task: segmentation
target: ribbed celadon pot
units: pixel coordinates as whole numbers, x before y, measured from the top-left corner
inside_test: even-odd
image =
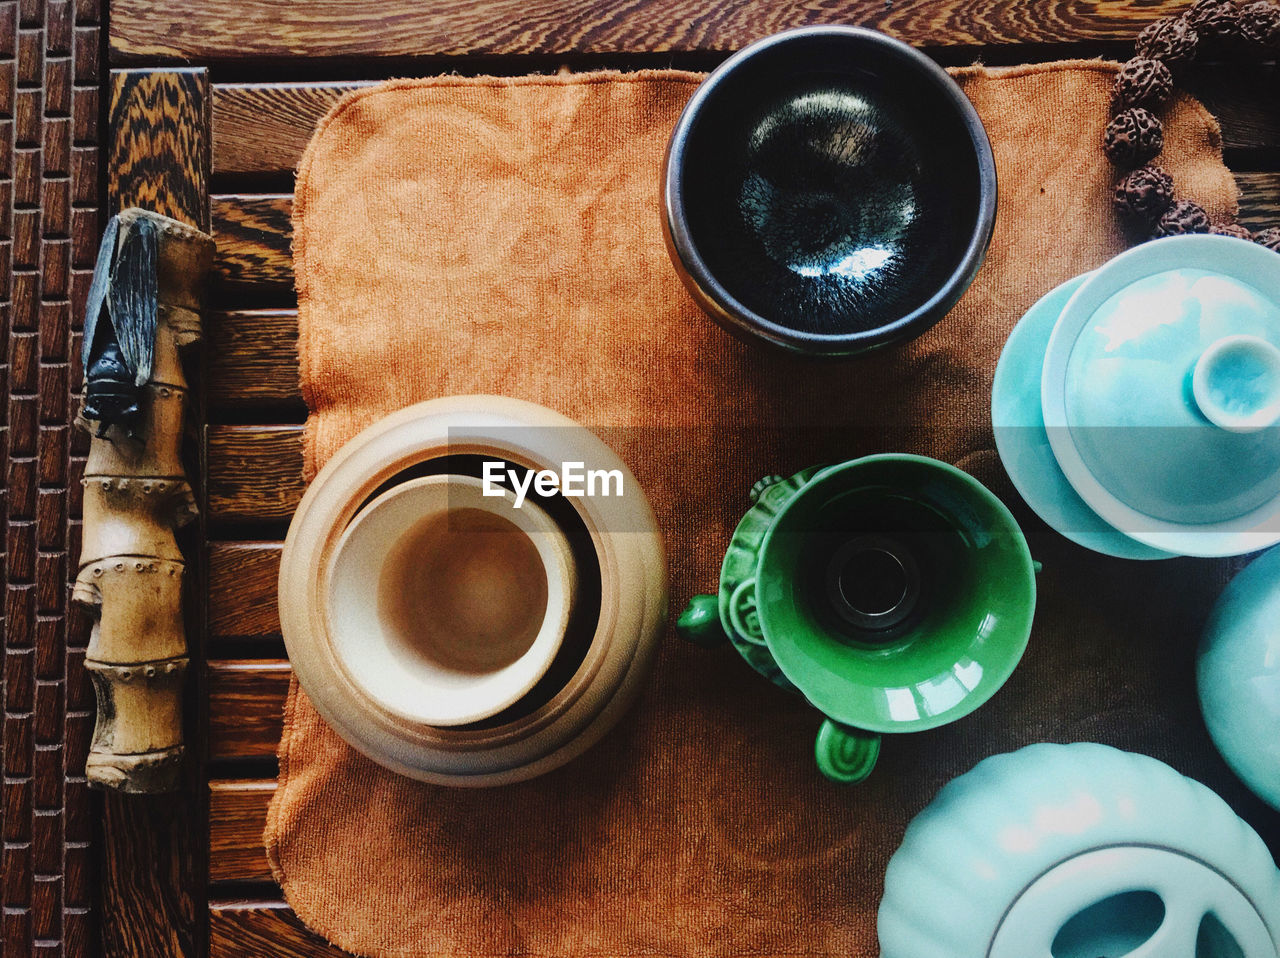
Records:
[[[1276,958],[1280,953],[1280,874],[1261,838],[1210,789],[1154,759],[1097,744],[1038,744],[987,759],[952,782],[912,821],[889,864],[878,919],[881,958]]]

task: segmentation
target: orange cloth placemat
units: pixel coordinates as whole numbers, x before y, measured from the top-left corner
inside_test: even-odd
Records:
[[[1016,509],[1045,568],[1031,648],[1009,684],[977,714],[936,731],[886,741],[879,766],[864,786],[837,788],[818,776],[810,753],[819,715],[757,676],[731,651],[687,647],[668,629],[655,671],[634,711],[597,747],[564,769],[525,784],[477,792],[422,785],[389,773],[342,743],[293,684],[265,842],[275,874],[300,919],[343,948],[372,956],[631,955],[872,956],[883,871],[906,823],[944,782],[985,756],[1039,740],[1096,740],[1148,752],[1210,782],[1248,814],[1256,811],[1214,755],[1195,708],[1192,667],[1196,631],[1224,578],[1221,565],[1184,560],[1141,565],[1088,554],[1043,529],[1012,493],[994,452],[988,407],[994,365],[1010,328],[1036,298],[1062,280],[1100,264],[1124,245],[1109,205],[1114,174],[1100,150],[1114,66],[1081,62],[1009,69],[956,71],[992,138],[1000,180],[999,216],[987,261],[962,303],[934,330],[908,345],[844,364],[815,364],[735,342],[697,310],[669,265],[659,229],[659,170],[668,135],[700,76],[680,72],[397,81],[352,93],[323,121],[299,169],[294,217],[302,387],[311,412],[305,440],[309,476],[361,428],[401,406],[448,393],[493,392],[543,403],[603,433],[630,465],[654,504],[669,552],[673,617],[692,593],[715,589],[720,556],[759,476],[890,449],[934,455],[975,473]],[[1234,212],[1235,186],[1221,161],[1218,125],[1196,102],[1181,97],[1168,113],[1163,161],[1181,188],[1219,219]]]

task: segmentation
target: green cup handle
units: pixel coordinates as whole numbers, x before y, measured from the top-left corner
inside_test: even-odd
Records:
[[[729,640],[720,615],[718,597],[713,595],[696,595],[677,619],[676,630],[685,640],[706,647],[714,647]],[[737,634],[737,638],[755,645],[765,646],[756,607],[755,590],[755,578],[751,577],[739,583],[732,593],[728,605],[728,626]]]
[[[842,784],[853,784],[863,781],[870,773],[874,767],[880,751],[881,735],[864,731],[826,719],[818,732],[815,743],[815,761],[823,775],[830,780]]]
[[[729,641],[720,621],[717,596],[704,594],[694,596],[677,620],[676,628],[679,635],[687,641],[709,648]]]

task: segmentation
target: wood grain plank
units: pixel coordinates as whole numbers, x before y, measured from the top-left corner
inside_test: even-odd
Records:
[[[208,547],[209,588],[208,619],[208,634],[212,644],[221,639],[278,636],[281,629],[278,614],[276,593],[282,542],[213,542]]]
[[[210,123],[211,97],[205,68],[167,71],[139,70],[112,71],[111,79],[111,137],[107,168],[109,208],[112,213],[131,205],[141,206],[209,230]]]
[[[209,662],[206,671],[209,707],[208,730],[208,751],[210,760],[274,757],[282,733],[283,711],[291,670],[287,661],[230,660]]]
[[[209,0],[200,4],[175,5],[167,0],[115,0],[109,25],[113,62],[160,58],[189,58],[213,63],[256,59],[454,56],[484,54],[541,54],[694,51],[726,51],[786,28],[819,23],[846,23],[874,27],[921,46],[1098,41],[1133,36],[1143,24],[1185,8],[1184,0],[1124,0],[1110,3],[1066,4],[1052,0],[896,0],[832,0],[820,4],[797,0],[727,0],[711,5],[690,0],[488,0],[439,0],[428,5],[406,0]]]
[[[1251,229],[1258,230],[1280,224],[1280,173],[1268,172],[1266,173],[1244,173],[1236,174],[1237,183],[1240,189],[1240,219],[1243,224]]]
[[[216,86],[213,103],[214,173],[220,175],[275,173],[295,170],[318,121],[348,92],[375,81],[359,82],[252,84],[228,84]]]
[[[209,426],[206,431],[207,499],[210,520],[226,522],[278,522],[290,519],[305,488],[302,472],[302,427],[295,425],[282,426]]]
[[[287,414],[290,419],[305,417],[298,379],[296,310],[246,310],[211,313],[206,318],[208,367],[206,396],[210,407],[260,412],[266,407],[278,415]]]
[[[216,901],[210,903],[210,943],[209,958],[347,958],[348,953],[329,944],[306,928],[283,901]]]
[[[215,281],[226,289],[235,290],[247,287],[287,294],[292,292],[291,229],[292,196],[287,194],[255,194],[251,195],[216,195],[211,198],[213,230],[217,248],[213,269]]]
[[[276,174],[294,171],[318,121],[347,93],[373,82],[246,84],[230,84],[214,86],[214,171],[218,174]],[[1247,150],[1280,146],[1280,112],[1274,108],[1275,66],[1254,65],[1247,67],[1202,66],[1188,87],[1221,122],[1226,149]]]
[[[273,877],[266,857],[263,839],[268,806],[276,788],[274,780],[216,780],[209,783],[209,882],[230,881],[242,882],[257,881],[271,881]]]
[[[1185,83],[1186,90],[1199,99],[1218,120],[1222,128],[1223,144],[1227,150],[1247,150],[1274,149],[1280,146],[1280,111],[1276,107],[1275,92],[1280,68],[1274,63],[1259,63],[1247,59],[1237,62],[1199,65]]]

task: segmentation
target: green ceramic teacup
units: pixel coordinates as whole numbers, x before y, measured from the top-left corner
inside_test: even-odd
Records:
[[[718,596],[696,596],[677,623],[683,636],[706,645],[728,638],[754,668],[781,686],[798,689],[825,717],[814,751],[820,770],[835,781],[856,782],[868,775],[879,752],[880,734],[926,730],[959,719],[987,701],[1008,678],[1027,646],[1035,602],[1034,564],[1017,523],[1004,505],[977,480],[950,465],[921,456],[876,455],[756,484],[753,506],[736,528],[723,564]]]

